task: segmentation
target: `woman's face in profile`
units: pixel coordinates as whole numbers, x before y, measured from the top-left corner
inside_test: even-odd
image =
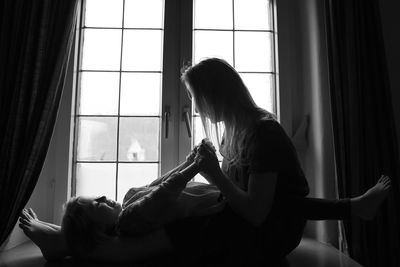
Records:
[[[189,84],[186,81],[185,85],[186,87],[186,91],[189,99],[193,101],[194,105],[194,109],[196,113],[198,113],[198,109],[197,106],[196,101],[193,97],[193,91]]]
[[[220,122],[222,120],[221,116],[219,116],[214,112],[211,110],[207,108],[206,109],[203,115],[211,120],[212,123]],[[199,107],[195,98],[194,97],[193,90],[189,84],[188,83],[184,83],[186,84],[187,92],[189,99],[193,100],[195,112],[199,113]],[[208,102],[207,104],[209,104]]]

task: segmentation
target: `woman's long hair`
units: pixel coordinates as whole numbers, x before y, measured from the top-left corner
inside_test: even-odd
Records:
[[[245,152],[245,140],[251,137],[254,133],[254,127],[256,122],[262,117],[267,117],[275,120],[274,115],[258,107],[255,103],[248,89],[245,85],[237,71],[224,60],[216,58],[208,58],[191,67],[187,68],[183,73],[181,79],[191,89],[195,103],[202,120],[205,133],[208,138],[218,145],[221,154],[229,161],[233,163],[244,163],[248,162],[248,156]],[[221,147],[222,137],[225,142]]]

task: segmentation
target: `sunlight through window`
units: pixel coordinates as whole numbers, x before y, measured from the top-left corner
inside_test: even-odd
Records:
[[[79,80],[76,117],[74,174],[75,180],[75,195],[104,195],[122,202],[123,197],[129,188],[148,184],[159,175],[160,152],[161,99],[163,32],[163,12],[164,4],[162,0],[86,0],[84,6],[84,20],[81,27],[81,62],[79,72]]]

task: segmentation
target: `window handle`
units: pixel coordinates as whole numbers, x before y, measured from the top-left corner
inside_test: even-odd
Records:
[[[183,112],[183,119],[185,123],[189,139],[190,138],[192,137],[192,132],[190,122],[190,116],[189,109],[188,107],[184,107]]]
[[[169,128],[170,114],[171,116],[170,110],[170,106],[166,106],[165,109],[164,115],[165,127],[165,139],[168,139],[169,133]]]

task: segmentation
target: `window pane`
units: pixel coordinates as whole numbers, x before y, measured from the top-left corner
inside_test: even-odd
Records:
[[[250,0],[252,1],[244,0],[235,0],[235,29],[244,30],[272,30],[272,25],[271,10],[272,8],[270,0]]]
[[[121,30],[99,29],[83,29],[84,35],[83,49],[82,70],[120,70],[121,39]]]
[[[107,196],[108,198],[115,199],[116,181],[115,182],[116,168],[116,164],[112,163],[77,163],[76,168],[76,196]]]
[[[236,32],[235,41],[235,64],[236,70],[241,71],[273,71],[272,64],[273,60],[272,55],[272,51],[271,46],[272,42],[271,37],[272,39],[271,33],[261,32]]]
[[[194,29],[228,29],[233,30],[233,22],[232,13],[233,15],[232,6],[232,0],[194,0]]]
[[[125,0],[125,10],[124,27],[129,28],[163,28],[163,0]]]
[[[124,33],[123,58],[122,63],[122,69],[125,70],[156,71],[161,71],[162,55],[162,30],[125,30]]]
[[[254,100],[258,106],[267,110],[271,112],[274,112],[274,82],[272,74],[244,74],[240,74],[240,75],[250,92]]]
[[[217,57],[226,60],[229,64],[233,65],[233,32],[209,31],[194,31],[194,59],[197,64],[202,58],[209,57]]]
[[[85,26],[90,27],[122,27],[122,6],[123,0],[86,0],[85,19]]]
[[[158,177],[158,164],[148,163],[133,163],[135,164],[125,163],[126,164],[120,163],[118,169],[118,197],[117,201],[122,202],[125,195],[130,188],[135,187],[139,187],[144,186],[149,184]]]
[[[118,111],[119,78],[119,73],[99,72],[81,72],[81,83],[79,105],[79,114],[94,115],[117,115]]]
[[[161,74],[157,73],[123,73],[121,79],[121,100],[120,109],[121,115],[160,115],[160,109]]]
[[[119,157],[119,161],[159,161],[159,130],[160,118],[120,118]]]
[[[78,120],[78,133],[77,156],[77,160],[102,161],[116,160],[116,150],[117,118],[102,118],[94,117],[86,118],[80,117]]]

